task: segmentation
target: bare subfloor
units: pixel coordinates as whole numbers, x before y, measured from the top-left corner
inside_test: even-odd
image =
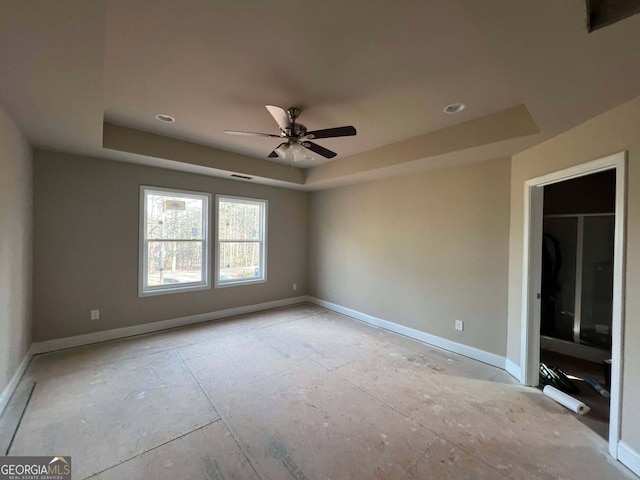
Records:
[[[605,441],[537,390],[518,386],[504,371],[370,326],[308,304],[304,304],[186,328],[34,357],[23,383],[37,381],[10,450],[11,455],[72,455],[73,479],[125,480],[146,479],[426,479],[630,479],[635,477],[608,456]]]

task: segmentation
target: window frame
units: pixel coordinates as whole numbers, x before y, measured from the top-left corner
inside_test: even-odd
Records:
[[[211,251],[212,197],[211,193],[148,185],[140,185],[139,202],[139,250],[138,297],[144,297],[206,290],[211,288]],[[146,286],[148,262],[147,263],[148,243],[146,236],[147,219],[146,198],[148,192],[151,192],[203,199],[203,221],[202,230],[203,234],[202,245],[202,268],[203,280],[199,282],[191,282],[178,287],[175,283],[164,286]]]
[[[214,282],[215,288],[222,288],[263,283],[267,283],[267,250],[268,200],[248,197],[223,194],[216,194],[215,209],[215,263]],[[263,273],[261,278],[247,278],[246,280],[226,281],[220,281],[220,246],[221,242],[219,236],[219,219],[220,221],[219,209],[221,201],[228,199],[234,201],[253,203],[260,204],[262,209],[261,236],[261,242],[260,271]],[[241,242],[246,240],[237,240]]]

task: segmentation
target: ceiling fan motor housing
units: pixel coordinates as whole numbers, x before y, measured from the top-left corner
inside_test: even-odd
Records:
[[[292,132],[293,136],[299,139],[299,138],[304,136],[305,135],[307,130],[306,126],[296,123],[292,125]]]

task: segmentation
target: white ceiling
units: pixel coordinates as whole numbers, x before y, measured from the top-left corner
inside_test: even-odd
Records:
[[[0,101],[35,146],[125,161],[152,163],[179,169],[189,168],[188,158],[177,162],[133,149],[118,151],[103,147],[103,121],[206,146],[270,162],[265,156],[278,144],[277,139],[227,136],[224,129],[277,133],[277,126],[263,105],[302,106],[301,120],[310,130],[353,124],[358,130],[358,136],[317,141],[340,154],[324,166],[321,159],[303,166],[318,170],[380,149],[430,135],[524,104],[542,134],[527,133],[527,140],[507,143],[521,149],[567,129],[640,94],[640,15],[590,34],[585,29],[584,0],[538,0],[531,2],[460,0],[405,0],[401,2],[359,0],[322,2],[271,0],[236,1],[228,0],[115,0],[80,2],[76,0],[14,0],[0,2]],[[443,106],[456,101],[466,102],[468,108],[456,116],[442,113]],[[493,149],[489,136],[482,155],[505,154],[505,142]],[[175,116],[177,122],[166,126],[153,118],[158,112]],[[211,175],[221,175],[213,159],[211,165],[198,164],[198,172],[209,167]],[[411,160],[418,167],[419,151]],[[251,174],[251,161],[242,173]]]

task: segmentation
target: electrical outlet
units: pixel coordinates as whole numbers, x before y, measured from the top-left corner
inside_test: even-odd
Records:
[[[294,291],[297,290],[297,283],[293,283],[293,287],[292,287]]]
[[[463,331],[464,327],[464,322],[461,320],[455,320],[455,329],[459,331]]]
[[[100,318],[100,311],[96,309],[97,310],[91,310],[91,320],[99,320]]]

